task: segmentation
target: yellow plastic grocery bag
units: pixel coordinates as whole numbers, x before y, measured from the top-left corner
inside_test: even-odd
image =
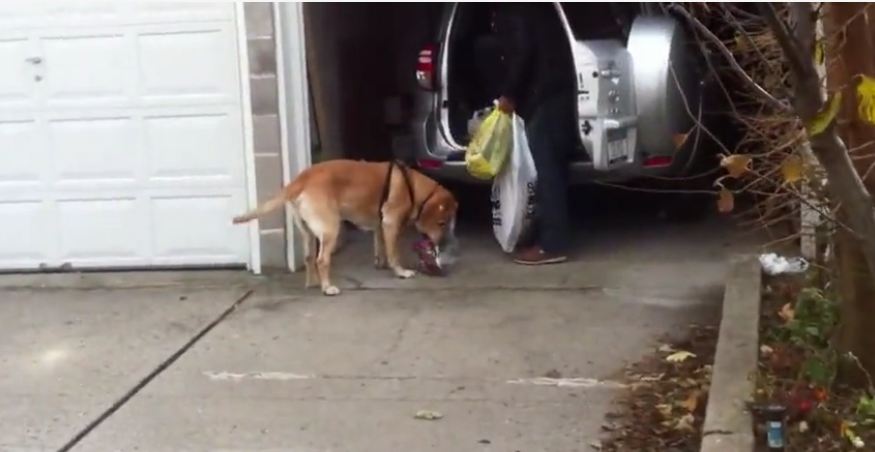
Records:
[[[513,142],[512,117],[496,108],[483,120],[468,146],[465,157],[467,171],[475,178],[489,180],[495,177],[500,171],[510,152]]]

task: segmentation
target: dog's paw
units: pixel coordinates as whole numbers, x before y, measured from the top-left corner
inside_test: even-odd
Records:
[[[416,272],[412,270],[406,269],[401,269],[396,271],[396,274],[399,278],[404,279],[408,279],[413,278],[416,274]]]
[[[322,289],[323,293],[323,294],[327,296],[334,296],[338,295],[342,292],[341,291],[338,287],[334,286],[328,286]]]

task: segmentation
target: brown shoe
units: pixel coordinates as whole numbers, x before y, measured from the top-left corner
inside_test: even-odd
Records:
[[[560,263],[567,260],[567,256],[563,255],[549,253],[537,246],[536,246],[523,249],[516,252],[513,259],[515,263],[526,265],[542,265]]]

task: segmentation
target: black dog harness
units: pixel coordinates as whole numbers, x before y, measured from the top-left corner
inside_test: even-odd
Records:
[[[390,192],[392,176],[395,166],[401,171],[411,203],[411,212],[416,208],[416,216],[407,220],[416,222],[420,217],[424,208],[427,203],[437,190],[438,185],[437,183],[428,195],[417,208],[415,195],[409,172],[409,168],[402,161],[394,160],[389,162],[388,168],[381,196],[378,213],[381,225],[383,222],[383,214],[382,210],[384,205],[388,199]]]

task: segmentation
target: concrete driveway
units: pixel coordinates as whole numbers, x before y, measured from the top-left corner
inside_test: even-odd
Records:
[[[596,438],[612,398],[621,390],[621,369],[652,349],[661,335],[682,331],[690,322],[713,321],[718,312],[727,247],[735,240],[719,220],[683,225],[632,218],[585,225],[575,261],[554,267],[524,268],[507,263],[484,228],[462,230],[464,257],[450,277],[400,281],[370,268],[368,237],[353,233],[339,256],[338,280],[345,293],[330,299],[300,288],[300,276],[251,277],[241,272],[131,273],[4,276],[0,307],[0,451],[74,450],[79,451],[585,451]],[[432,421],[413,419],[419,409],[440,412],[444,418]]]

